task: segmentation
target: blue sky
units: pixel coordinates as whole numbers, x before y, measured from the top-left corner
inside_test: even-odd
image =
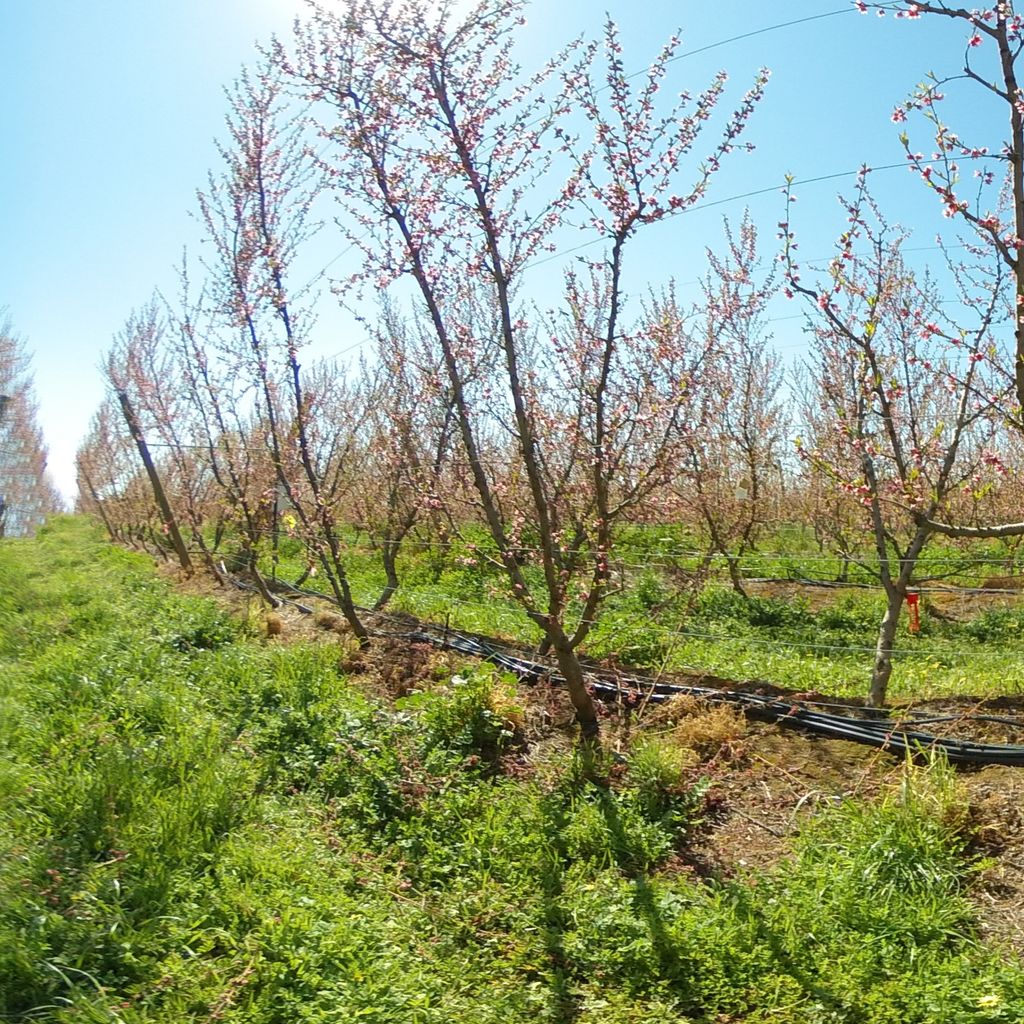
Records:
[[[3,40],[0,183],[3,241],[0,251],[0,300],[33,354],[38,398],[56,482],[69,497],[74,491],[73,453],[103,392],[97,363],[132,309],[145,303],[156,287],[174,293],[174,268],[185,245],[195,248],[194,194],[217,159],[213,140],[220,134],[225,108],[221,90],[254,55],[253,41],[289,32],[290,20],[305,8],[301,0],[3,0],[0,4],[0,36]],[[670,32],[681,28],[684,52],[710,48],[675,61],[666,89],[696,91],[721,67],[731,74],[730,102],[739,97],[761,64],[772,68],[772,82],[746,136],[758,146],[754,154],[737,155],[711,187],[708,206],[659,225],[646,234],[633,268],[638,291],[671,275],[688,288],[703,273],[702,249],[720,242],[722,214],[738,219],[749,204],[769,256],[783,205],[777,189],[787,171],[802,180],[900,162],[903,154],[889,114],[929,69],[953,71],[962,63],[963,35],[943,23],[860,16],[843,0],[675,0],[609,0],[604,6],[581,0],[536,0],[522,38],[524,61],[539,59],[575,34],[600,32],[605,10],[621,26],[627,67],[642,70]],[[830,241],[844,226],[835,195],[854,181],[852,173],[799,187],[794,219],[806,258],[828,256]],[[942,222],[936,203],[906,170],[878,171],[876,190],[892,217],[914,228],[923,262]],[[319,351],[332,353],[359,344],[357,325],[333,312],[329,295],[324,300]],[[800,308],[780,302],[772,324],[778,348],[792,355],[800,351]],[[327,231],[311,259],[326,261],[345,247]],[[930,150],[924,124],[910,125],[922,150]],[[963,107],[974,122],[986,120],[984,107]]]

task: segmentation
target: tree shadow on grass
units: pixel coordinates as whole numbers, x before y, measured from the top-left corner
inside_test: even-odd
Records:
[[[658,980],[667,984],[679,1000],[694,1014],[706,1012],[694,972],[700,967],[684,958],[673,938],[648,872],[650,866],[638,862],[612,791],[602,788],[598,792],[598,802],[609,832],[618,867],[630,878],[634,892],[634,906],[649,930],[658,968]],[[726,887],[735,900],[736,912],[750,920],[756,941],[766,944],[780,969],[794,979],[804,991],[825,1009],[840,1016],[850,1012],[850,1006],[827,988],[800,957],[789,950],[782,936],[767,920],[748,886],[729,882]]]
[[[752,891],[746,886],[735,882],[729,884],[729,890],[736,902],[737,913],[745,916],[751,922],[753,934],[767,945],[780,969],[800,985],[803,991],[838,1019],[857,1020],[856,1010],[822,983],[820,979],[807,965],[813,962],[804,956],[789,949],[781,933],[767,921],[762,909],[752,897]]]
[[[563,939],[570,925],[564,899],[566,870],[573,860],[564,837],[571,820],[568,809],[572,796],[582,796],[585,792],[596,803],[605,821],[609,839],[609,852],[616,867],[631,880],[634,890],[634,907],[650,931],[661,978],[678,988],[689,988],[685,983],[687,973],[680,962],[644,866],[638,863],[634,845],[622,820],[613,792],[600,777],[595,764],[583,766],[583,777],[565,790],[552,794],[546,806],[545,838],[548,844],[548,856],[540,880],[544,920],[544,943],[549,962],[554,1000],[554,1020],[561,1024],[571,1024],[579,1018],[581,1010],[577,988],[588,980],[584,968],[567,956]]]
[[[600,787],[597,791],[597,801],[612,840],[612,849],[617,865],[631,880],[634,892],[634,906],[648,928],[658,962],[661,977],[675,986],[682,981],[685,974],[648,877],[646,866],[637,863],[630,838],[624,826],[612,790]]]
[[[630,882],[633,892],[632,905],[649,932],[655,962],[651,966],[651,981],[666,988],[679,1002],[681,1011],[697,1015],[705,1013],[699,977],[700,964],[691,959],[673,937],[671,925],[649,873],[649,867],[626,826],[614,792],[592,777],[577,790],[578,795],[586,791],[599,809],[607,828],[609,848],[614,864]],[[544,838],[549,848],[538,881],[541,896],[543,943],[548,962],[548,979],[552,996],[552,1020],[560,1024],[573,1024],[581,1015],[579,988],[588,980],[585,968],[566,954],[564,937],[571,925],[565,903],[566,870],[573,861],[564,836],[570,823],[568,792],[552,794],[545,811]],[[839,1017],[850,1012],[851,1007],[829,989],[799,955],[789,949],[782,934],[768,921],[754,894],[743,885],[731,882],[726,888],[734,900],[734,913],[749,920],[754,941],[766,945],[781,973],[789,975],[811,999]],[[744,993],[736,990],[735,997],[742,1001]]]
[[[578,972],[574,970],[565,952],[564,937],[567,925],[567,915],[563,902],[565,871],[569,858],[564,838],[564,832],[568,822],[563,801],[552,799],[548,803],[545,833],[549,846],[549,853],[539,879],[542,896],[543,926],[543,942],[549,965],[549,974],[553,999],[553,1020],[557,1024],[572,1024],[580,1015],[579,999],[573,993],[572,983]]]

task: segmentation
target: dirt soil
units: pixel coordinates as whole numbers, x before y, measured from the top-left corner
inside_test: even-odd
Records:
[[[904,760],[876,748],[811,735],[794,728],[743,719],[737,711],[695,703],[674,719],[666,707],[648,707],[638,716],[609,709],[605,732],[609,746],[625,749],[636,732],[673,732],[694,748],[693,775],[712,779],[708,823],[681,861],[667,867],[703,877],[734,877],[776,865],[791,854],[789,841],[815,809],[847,799],[874,799],[898,782]],[[973,853],[983,866],[972,889],[983,936],[1024,956],[1024,768],[991,766],[958,770]],[[269,614],[255,597],[197,576],[181,584],[190,591],[217,599],[276,644],[315,637],[339,645],[339,666],[380,697],[392,698],[457,671],[467,658],[397,638],[376,640],[369,651],[360,652],[342,619],[324,603],[308,615],[287,604]],[[902,713],[947,719],[921,726],[926,732],[996,743],[1024,743],[1024,695],[987,701],[963,696],[901,708]],[[570,745],[572,711],[560,690],[544,683],[522,688],[527,702],[524,729],[528,747],[536,751]],[[743,683],[715,677],[694,675],[677,681],[823,701],[829,710],[853,709],[857,701],[797,693],[759,683]],[[523,753],[508,758],[507,771],[528,775],[533,757]],[[1017,595],[970,595],[981,600],[1021,601]],[[979,721],[977,715],[991,716],[998,721]]]
[[[850,742],[806,735],[793,728],[748,721],[742,736],[729,742],[719,753],[701,764],[700,770],[713,779],[711,822],[693,844],[684,867],[699,876],[738,877],[752,870],[771,868],[791,855],[790,840],[808,817],[819,808],[848,799],[874,800],[899,783],[904,761],[883,751]],[[1018,956],[1024,956],[1024,769],[990,765],[977,770],[961,769],[958,776],[970,838],[970,851],[983,865],[970,894],[978,912],[982,937],[1011,948]]]

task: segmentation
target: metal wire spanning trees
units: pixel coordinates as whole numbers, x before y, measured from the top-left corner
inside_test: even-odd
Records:
[[[44,521],[47,514],[61,507],[61,501],[46,471],[47,451],[37,421],[37,410],[29,365],[30,360],[23,341],[14,333],[10,320],[0,314],[0,536],[28,536]]]

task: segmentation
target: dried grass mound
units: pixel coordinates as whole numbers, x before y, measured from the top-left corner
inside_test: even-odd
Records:
[[[678,695],[659,707],[648,716],[648,720],[665,729],[665,734],[670,736],[678,744],[694,751],[702,757],[714,756],[725,746],[730,745],[745,736],[747,729],[746,719],[740,710],[730,705],[712,703],[702,698],[688,695]]]
[[[348,626],[344,619],[338,615],[328,611],[318,611],[314,617],[314,624],[319,628],[326,631],[331,631],[341,634],[347,633]]]

